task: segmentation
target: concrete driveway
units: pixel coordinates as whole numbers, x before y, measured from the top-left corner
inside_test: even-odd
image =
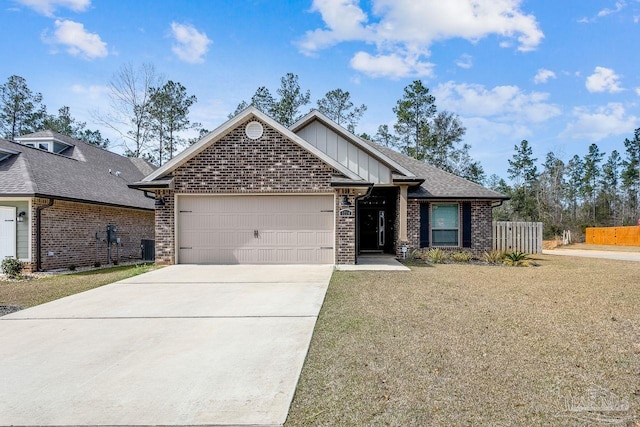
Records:
[[[334,266],[198,266],[180,265],[169,267],[9,315],[0,318],[0,425],[279,425],[284,424],[315,325]]]
[[[607,251],[603,250],[592,250],[570,249],[563,249],[543,250],[543,254],[550,255],[570,256],[592,258],[611,259],[615,260],[634,261],[640,261],[640,252]]]

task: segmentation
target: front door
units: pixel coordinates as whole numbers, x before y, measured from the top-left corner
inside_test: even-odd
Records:
[[[12,207],[0,206],[0,261],[8,257],[15,258],[16,256],[16,208]]]
[[[361,232],[360,237],[360,252],[383,252],[386,238],[385,221],[385,211],[380,209],[372,208],[361,208],[360,213],[360,228]]]

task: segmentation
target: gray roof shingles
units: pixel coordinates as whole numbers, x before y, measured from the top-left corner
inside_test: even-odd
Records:
[[[53,136],[75,145],[66,150],[60,155],[0,139],[0,147],[19,152],[0,162],[0,196],[24,196],[35,195],[47,197],[53,197],[135,208],[153,209],[154,201],[145,197],[141,191],[128,188],[128,184],[140,180],[154,168],[142,159],[134,160],[56,133],[45,131],[46,135],[35,134],[25,136]]]
[[[504,200],[509,198],[498,192],[491,190],[480,185],[405,155],[387,147],[382,146],[369,141],[366,141],[385,155],[412,172],[418,177],[425,180],[419,187],[411,188],[408,193],[409,198],[438,198],[449,199],[453,198],[470,199],[481,199]]]

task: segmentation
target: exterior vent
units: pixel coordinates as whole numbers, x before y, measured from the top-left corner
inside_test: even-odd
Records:
[[[256,121],[251,121],[253,122],[248,123],[245,129],[245,133],[247,137],[253,140],[256,140],[260,138],[263,134],[263,128],[262,124]]]

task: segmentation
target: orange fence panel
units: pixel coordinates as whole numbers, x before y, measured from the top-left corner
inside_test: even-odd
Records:
[[[640,226],[627,226],[625,227],[602,227],[586,228],[586,243],[589,244],[606,245],[629,246],[640,246]]]

